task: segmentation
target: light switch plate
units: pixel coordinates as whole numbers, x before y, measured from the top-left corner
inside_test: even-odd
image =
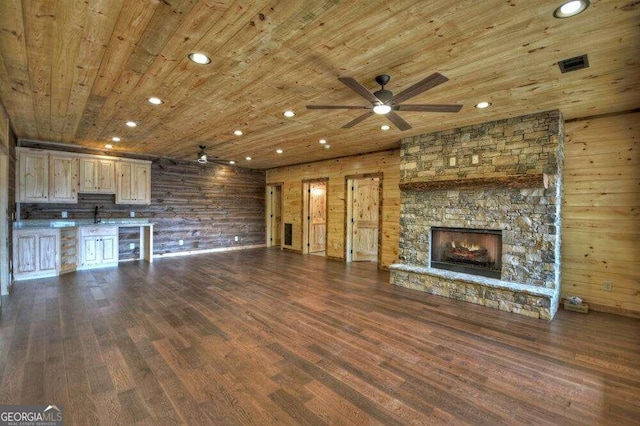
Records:
[[[449,158],[449,166],[456,166],[456,157],[454,156],[450,157]]]
[[[479,155],[475,154],[476,155],[472,155],[472,159],[471,163],[475,165],[478,164],[479,164]]]
[[[133,211],[130,212],[130,217],[133,218],[135,218],[135,212]]]
[[[129,245],[129,249],[131,249],[131,250],[135,249],[135,243],[130,243]]]
[[[61,217],[64,219],[68,218],[68,212],[66,211],[62,211],[61,213]]]

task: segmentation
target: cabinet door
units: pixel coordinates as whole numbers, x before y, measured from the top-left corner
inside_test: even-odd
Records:
[[[98,246],[97,248],[98,241],[98,237],[89,236],[87,237],[81,237],[81,247],[82,265],[89,265],[98,263]]]
[[[98,172],[98,178],[99,192],[104,193],[116,193],[115,172],[115,163],[110,160],[98,160],[98,164],[97,168]]]
[[[49,173],[48,166],[48,153],[26,151],[19,152],[19,165],[17,183],[18,181],[18,198],[20,202],[37,202],[39,203],[48,202],[49,187],[48,182]]]
[[[37,262],[37,249],[36,251],[37,243],[37,239],[36,235],[18,235],[16,239],[15,248],[17,250],[16,263],[16,274],[22,274],[36,272]]]
[[[41,272],[50,272],[55,273],[58,269],[58,263],[57,259],[58,249],[58,239],[56,234],[44,234],[38,237],[38,270]]]
[[[150,204],[150,164],[135,164],[134,169],[132,187],[133,185],[133,191],[135,198],[136,204]]]
[[[78,160],[74,157],[54,154],[52,153],[49,158],[49,202],[66,203],[77,203],[77,193],[78,181],[77,164]]]
[[[116,236],[104,236],[100,238],[99,246],[102,248],[101,259],[101,263],[114,263],[118,261],[118,240]]]
[[[80,192],[91,193],[115,193],[115,163],[111,160],[106,160],[98,158],[80,158]]]
[[[151,185],[150,178],[150,164],[144,163],[122,161],[117,164],[117,181],[116,204],[150,204],[150,189]]]

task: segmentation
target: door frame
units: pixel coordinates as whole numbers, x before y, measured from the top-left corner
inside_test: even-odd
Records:
[[[9,261],[10,256],[9,249],[9,207],[8,203],[9,179],[9,157],[0,147],[0,181],[5,182],[5,184],[0,185],[0,314],[2,304],[1,300],[3,295],[8,295],[11,283],[11,277]]]
[[[304,179],[302,181],[302,201],[301,228],[302,254],[309,254],[309,224],[310,220],[309,215],[309,207],[310,197],[309,199],[310,185],[313,183],[318,183],[325,182],[325,210],[326,214],[325,233],[325,258],[326,256],[328,238],[329,218],[328,202],[329,198],[328,194],[329,192],[329,178],[327,177],[320,178]]]
[[[345,233],[344,237],[345,245],[345,262],[352,262],[352,226],[353,213],[352,209],[353,199],[353,194],[351,189],[353,185],[353,181],[356,180],[379,178],[378,199],[378,230],[377,253],[377,264],[379,269],[381,264],[382,241],[383,197],[383,172],[377,173],[370,173],[355,175],[349,175],[345,176],[345,228]]]
[[[280,210],[281,214],[280,219],[280,242],[281,240],[280,248],[282,249],[284,245],[284,220],[283,209],[284,205],[283,198],[283,194],[284,182],[278,182],[274,183],[268,183],[266,186],[266,191],[265,195],[266,199],[266,218],[265,216],[266,224],[266,247],[272,247],[272,226],[271,221],[272,207],[272,199],[273,195],[272,192],[273,188],[278,187],[280,188]]]

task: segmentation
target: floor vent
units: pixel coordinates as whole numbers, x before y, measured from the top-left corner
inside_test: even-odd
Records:
[[[558,62],[559,67],[562,73],[566,73],[590,67],[589,64],[587,54],[563,60]]]

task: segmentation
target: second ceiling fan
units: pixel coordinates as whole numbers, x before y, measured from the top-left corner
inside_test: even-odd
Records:
[[[401,103],[449,80],[446,76],[436,72],[406,89],[394,96],[392,92],[384,88],[389,81],[391,76],[385,74],[377,76],[375,80],[381,86],[380,90],[372,93],[352,77],[339,77],[341,82],[367,100],[372,104],[367,106],[321,105],[306,105],[307,109],[367,109],[368,111],[341,127],[350,128],[366,119],[374,113],[384,115],[399,129],[403,131],[413,128],[395,111],[449,112],[459,112],[463,105],[421,104],[403,104]]]

